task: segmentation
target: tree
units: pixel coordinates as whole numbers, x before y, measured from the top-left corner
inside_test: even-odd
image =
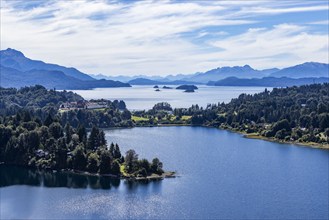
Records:
[[[101,174],[110,174],[111,172],[111,167],[112,159],[111,155],[109,151],[105,149],[103,149],[102,151],[101,149],[100,157],[100,161],[99,170]]]
[[[329,128],[329,114],[323,113],[319,115],[319,126],[320,130],[325,131],[326,128]]]
[[[123,120],[127,120],[131,119],[131,112],[126,109],[122,112],[122,118]]]
[[[103,130],[100,130],[99,135],[99,142],[100,146],[105,147],[107,144],[107,142],[105,138],[105,134]]]
[[[131,149],[126,152],[125,161],[125,169],[128,173],[132,173],[132,172],[136,171],[136,170],[138,163],[138,154],[133,150]]]
[[[114,156],[114,145],[113,141],[110,145],[109,151],[112,157]]]
[[[284,119],[275,123],[272,129],[272,131],[274,134],[278,131],[284,129],[287,131],[291,131],[291,128],[289,123],[287,119]]]
[[[31,155],[32,154],[36,151],[35,150],[39,148],[40,143],[40,139],[37,132],[33,130],[33,131],[28,132],[27,135],[27,139],[28,151]]]
[[[87,148],[90,150],[94,150],[101,146],[100,139],[100,135],[99,135],[100,133],[99,129],[97,127],[93,126],[90,133],[87,143]]]
[[[49,125],[53,123],[53,119],[50,113],[49,113],[46,118],[44,122],[44,125],[48,127],[51,126]]]
[[[87,133],[85,127],[81,124],[79,124],[77,131],[77,133],[79,137],[79,141],[82,142],[86,143],[87,139]]]
[[[83,146],[79,146],[74,150],[73,155],[73,168],[76,170],[81,170],[81,171],[85,170],[87,161],[86,158],[86,154],[85,156],[84,149],[81,147]]]
[[[119,160],[114,160],[112,163],[112,167],[111,172],[114,176],[115,175],[119,176],[121,173],[120,169],[120,165],[118,161]]]
[[[113,153],[113,157],[116,159],[120,159],[121,158],[121,154],[120,149],[118,145],[119,144],[115,144],[114,150]]]
[[[145,170],[148,174],[150,171],[150,164],[148,160],[147,159],[143,159],[139,161],[139,166],[141,169],[145,169]]]
[[[154,173],[161,175],[164,171],[162,169],[163,165],[158,158],[154,158],[152,161],[151,166],[151,171]]]
[[[12,136],[13,130],[9,127],[5,127],[4,125],[0,124],[0,161],[3,161],[5,154],[5,149],[8,142]]]
[[[24,122],[28,122],[32,120],[31,117],[30,113],[28,112],[30,111],[25,110],[23,114],[23,120]]]
[[[67,168],[67,147],[66,142],[64,137],[61,137],[58,141],[57,146],[55,151],[55,155],[56,167],[58,169],[62,169]]]
[[[64,128],[65,134],[66,142],[68,145],[71,141],[73,132],[72,128],[68,122],[67,122]]]
[[[50,135],[56,139],[58,139],[63,136],[63,131],[61,125],[57,122],[53,122],[49,127],[49,131]]]
[[[87,170],[92,173],[97,173],[99,167],[97,166],[99,166],[99,162],[98,155],[95,153],[91,153],[88,155],[87,164]]]

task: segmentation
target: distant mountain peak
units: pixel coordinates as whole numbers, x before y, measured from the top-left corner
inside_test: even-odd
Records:
[[[10,48],[5,49],[7,50],[1,50],[0,52],[1,56],[0,59],[1,65],[19,70],[24,72],[29,71],[34,69],[43,70],[55,70],[60,71],[64,73],[68,76],[76,78],[82,80],[95,80],[90,76],[74,68],[62,66],[56,64],[46,63],[42,61],[38,60],[33,60],[27,57],[25,57],[23,53],[14,49]]]
[[[328,64],[316,62],[306,62],[304,63],[296,66],[303,66],[316,67],[325,65],[329,65]]]
[[[7,50],[1,50],[1,55],[5,55],[15,57],[25,57],[23,53],[14,49],[10,48],[5,49]]]
[[[247,64],[243,66],[243,68],[248,69],[254,69],[249,65]]]
[[[273,73],[269,76],[277,77],[281,77],[286,76],[292,78],[296,78],[317,77],[328,77],[329,75],[329,65],[324,63],[312,62],[306,62],[301,64],[300,64],[282,69],[282,70]]]

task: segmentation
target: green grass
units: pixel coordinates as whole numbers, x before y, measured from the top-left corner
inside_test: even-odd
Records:
[[[183,120],[188,120],[193,116],[185,116],[185,115],[180,118]]]
[[[136,121],[134,122],[145,121],[149,121],[149,119],[144,117],[134,116],[132,116],[132,120]]]
[[[107,109],[105,108],[99,108],[97,109],[87,109],[90,110],[99,111],[103,112]]]
[[[176,116],[172,115],[170,117],[170,121],[174,121],[176,118]]]
[[[126,173],[124,167],[126,167],[122,164],[121,166],[120,164],[120,170],[122,174],[122,175],[127,176],[129,175]]]

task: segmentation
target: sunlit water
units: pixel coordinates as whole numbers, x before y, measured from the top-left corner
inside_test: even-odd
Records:
[[[140,128],[107,130],[106,135],[108,142],[118,142],[123,153],[131,148],[135,149],[140,158],[148,158],[159,157],[167,170],[177,170],[181,177],[148,183],[131,183],[113,180],[70,175],[58,173],[54,174],[48,173],[43,175],[37,172],[20,168],[10,168],[2,166],[1,181],[1,205],[1,219],[18,218],[46,219],[51,218],[75,219],[130,218],[138,219],[143,218],[162,218],[179,219],[183,218],[214,219],[262,219],[266,218],[277,219],[328,219],[328,171],[329,151],[243,138],[241,135],[221,130],[201,127],[156,127],[154,128]]]
[[[91,90],[71,90],[77,93],[86,99],[99,99],[104,98],[110,100],[124,100],[128,109],[133,110],[151,109],[157,102],[169,102],[173,107],[180,108],[186,108],[194,104],[205,107],[209,104],[216,104],[219,102],[229,102],[233,98],[237,98],[242,93],[253,94],[264,91],[266,87],[226,87],[198,85],[199,89],[192,93],[187,93],[182,90],[170,89],[162,89],[162,84],[160,87],[161,92],[156,92],[152,85],[148,86],[135,86],[127,88],[99,88]],[[168,86],[175,88],[176,86]],[[271,91],[271,88],[267,89]]]

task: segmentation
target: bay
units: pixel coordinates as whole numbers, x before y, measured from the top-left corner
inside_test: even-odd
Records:
[[[70,90],[80,95],[87,100],[94,99],[120,100],[124,100],[129,110],[138,110],[151,109],[156,103],[163,102],[168,102],[175,108],[187,108],[194,104],[198,104],[200,106],[205,107],[209,104],[216,104],[219,102],[223,102],[228,103],[233,98],[237,98],[241,93],[252,94],[261,92],[265,90],[265,87],[227,87],[198,85],[199,89],[192,93],[187,93],[182,90],[178,90],[174,89],[176,86],[166,85],[173,88],[173,89],[162,89],[162,86],[159,86],[161,91],[156,92],[152,85],[147,86],[138,86],[119,88],[98,88],[90,90]],[[273,88],[267,88],[269,91]]]
[[[18,218],[45,219],[49,218],[80,219],[97,219],[112,218],[147,219],[162,218],[179,219],[183,218],[194,219],[262,219],[266,218],[277,219],[326,219],[329,213],[328,195],[329,151],[252,139],[247,139],[238,134],[223,130],[200,127],[154,127],[149,128],[115,129],[105,131],[108,142],[118,143],[123,153],[132,148],[136,150],[140,158],[148,158],[159,157],[164,164],[164,169],[177,171],[180,177],[147,183],[142,183],[69,175],[58,173],[40,173],[36,171],[23,168],[1,166],[1,219]]]

